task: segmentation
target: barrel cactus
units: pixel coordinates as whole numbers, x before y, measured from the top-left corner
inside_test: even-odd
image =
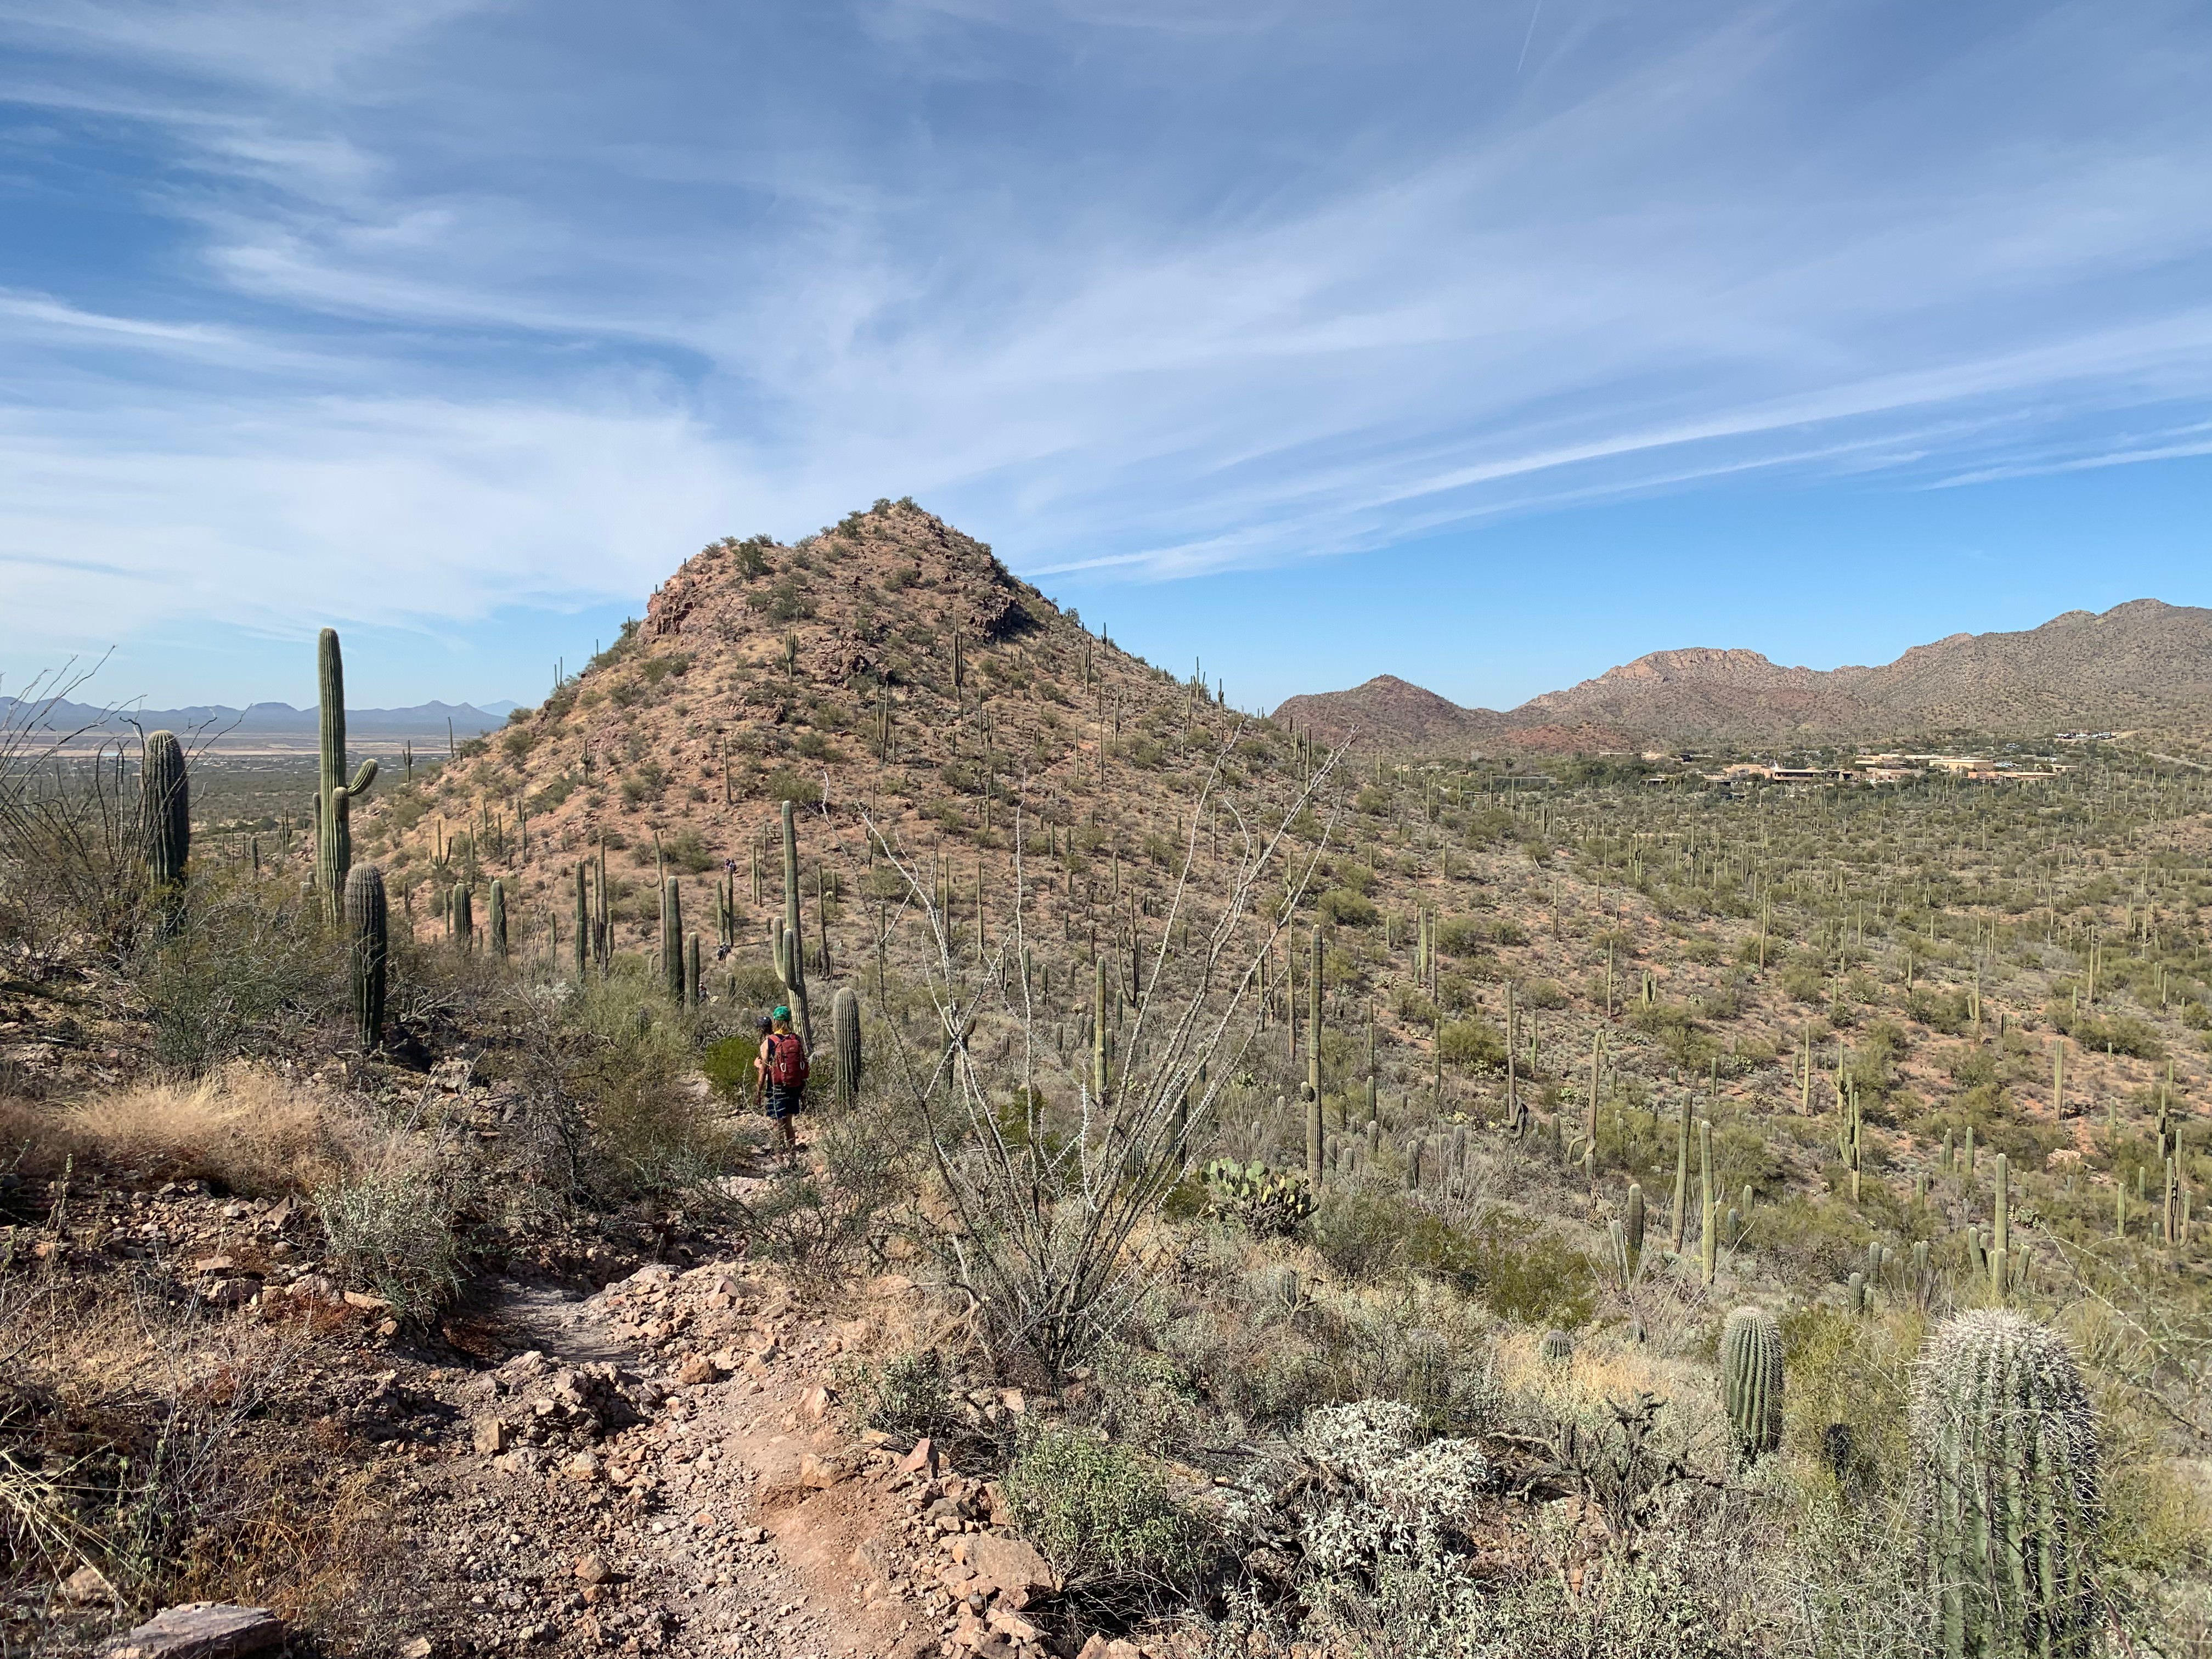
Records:
[[[2073,1356],[2056,1333],[2009,1310],[1992,1309],[1964,1313],[1937,1331],[1923,1351],[1911,1421],[1923,1576],[1935,1651],[1950,1659],[1986,1655],[2081,1656],[2092,1651],[2099,1623],[2092,1587],[2100,1493],[2097,1436],[2087,1392]]]
[[[1541,1340],[1539,1350],[1540,1358],[1547,1364],[1564,1365],[1571,1361],[1574,1352],[1574,1342],[1571,1334],[1565,1331],[1555,1328],[1547,1331]]]
[[[189,856],[191,833],[189,781],[183,750],[174,734],[165,730],[149,733],[144,742],[141,799],[143,851],[149,873],[156,884],[169,885],[183,881]]]
[[[849,987],[840,988],[832,1000],[832,1025],[835,1050],[835,1076],[836,1097],[839,1105],[850,1106],[858,1100],[863,1066],[862,1032],[857,994]]]
[[[1755,1307],[1741,1307],[1729,1316],[1723,1329],[1719,1351],[1725,1406],[1743,1456],[1748,1462],[1780,1448],[1783,1425],[1784,1359],[1780,1328],[1771,1315]]]
[[[363,1053],[374,1049],[380,1042],[385,1018],[388,975],[388,902],[380,868],[373,865],[355,867],[348,872],[344,894],[343,915],[349,951],[350,982],[359,1045]]]

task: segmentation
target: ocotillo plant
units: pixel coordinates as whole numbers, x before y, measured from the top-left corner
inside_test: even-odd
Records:
[[[1949,1659],[2017,1655],[2065,1659],[2091,1652],[2100,1621],[2093,1591],[2099,1488],[2097,1437],[2087,1396],[2074,1358],[2057,1334],[2007,1310],[1981,1310],[1961,1315],[1936,1332],[1923,1352],[1911,1421],[1923,1585],[1935,1651]]]
[[[323,896],[326,921],[334,927],[339,922],[344,881],[351,865],[350,805],[373,786],[379,763],[372,757],[365,760],[350,783],[345,778],[346,752],[343,664],[337,632],[327,628],[321,630],[319,641],[320,770],[316,869],[317,888]]]
[[[681,1003],[684,993],[684,969],[681,899],[678,878],[669,877],[663,882],[659,920],[659,956],[664,985],[672,1000]]]
[[[1771,1315],[1755,1307],[1741,1307],[1731,1313],[1724,1324],[1719,1352],[1726,1408],[1742,1454],[1747,1462],[1779,1449],[1783,1428],[1784,1355],[1780,1327]]]
[[[350,981],[359,1046],[364,1053],[374,1049],[380,1042],[386,1006],[388,975],[388,904],[380,868],[373,865],[356,867],[348,873],[344,897],[344,921],[349,947]]]
[[[189,782],[183,750],[174,734],[163,729],[149,734],[144,740],[141,804],[141,843],[149,877],[158,885],[167,886],[184,880],[189,859],[191,832]]]
[[[507,917],[504,882],[496,877],[490,882],[489,890],[487,926],[490,949],[500,960],[505,961],[509,954]]]
[[[862,1037],[858,996],[850,987],[839,988],[832,1000],[832,1032],[835,1047],[835,1090],[838,1105],[849,1108],[857,1101],[863,1069]]]
[[[803,1046],[811,1052],[811,1025],[805,976],[805,949],[800,904],[794,803],[787,799],[781,803],[781,819],[783,844],[784,884],[784,944],[779,950],[777,966]]]

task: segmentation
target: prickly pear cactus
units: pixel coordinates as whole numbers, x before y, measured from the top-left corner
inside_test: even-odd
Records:
[[[1749,1462],[1779,1449],[1783,1431],[1784,1358],[1780,1328],[1771,1315],[1753,1306],[1735,1310],[1725,1321],[1719,1351],[1725,1406],[1743,1456]]]
[[[1273,1170],[1260,1163],[1243,1164],[1229,1159],[1216,1159],[1201,1171],[1210,1190],[1212,1210],[1261,1236],[1289,1236],[1297,1231],[1315,1207],[1310,1190],[1303,1176],[1293,1172]]]
[[[2056,1333],[2009,1310],[1990,1309],[1962,1314],[1936,1332],[1923,1351],[1911,1416],[1916,1510],[1933,1650],[1948,1659],[2019,1655],[2066,1659],[2092,1652],[2099,1624],[2093,1586],[2100,1488],[2096,1428],[2081,1377],[2071,1353]]]

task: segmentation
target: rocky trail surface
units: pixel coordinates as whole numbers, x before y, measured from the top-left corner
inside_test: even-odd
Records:
[[[498,1286],[485,1321],[519,1355],[428,1400],[395,1402],[405,1416],[447,1408],[465,1419],[467,1449],[418,1462],[394,1493],[410,1585],[400,1599],[422,1610],[398,1650],[415,1656],[508,1650],[792,1656],[792,1659],[979,1652],[1007,1658],[1048,1650],[1045,1632],[1024,1613],[1053,1588],[1046,1565],[1027,1544],[994,1528],[1005,1516],[995,1487],[941,1467],[933,1448],[840,1429],[834,1383],[839,1358],[870,1334],[866,1316],[836,1325],[811,1316],[759,1265],[720,1261],[684,1271],[653,1264],[586,1297],[511,1282]],[[875,1295],[895,1299],[905,1283],[879,1280]]]

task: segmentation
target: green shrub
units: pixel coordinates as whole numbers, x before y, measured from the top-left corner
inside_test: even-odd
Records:
[[[1046,1427],[1030,1435],[1016,1456],[1006,1477],[1005,1491],[1020,1530],[1045,1555],[1071,1591],[1094,1596],[1126,1595],[1169,1584],[1186,1575],[1197,1531],[1193,1522],[1170,1498],[1158,1463],[1133,1449],[1109,1443],[1089,1432]]]
[[[454,1205],[445,1184],[416,1170],[394,1169],[343,1177],[316,1193],[315,1202],[331,1245],[333,1265],[386,1300],[401,1316],[419,1321],[433,1313],[458,1289],[460,1251],[453,1232]]]
[[[878,1364],[863,1362],[848,1370],[844,1377],[860,1420],[868,1427],[908,1439],[945,1436],[960,1423],[941,1350],[933,1348],[894,1354]]]

